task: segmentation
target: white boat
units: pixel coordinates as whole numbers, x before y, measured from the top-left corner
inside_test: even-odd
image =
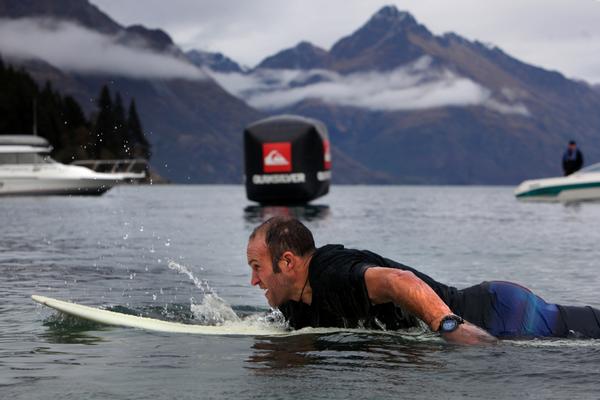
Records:
[[[82,166],[68,165],[60,163],[52,159],[49,154],[52,149],[47,140],[41,137],[30,135],[0,135],[0,195],[100,195],[120,183],[128,179],[143,178],[145,174],[113,174],[96,172]]]
[[[514,194],[519,200],[528,201],[565,202],[600,201],[600,163],[596,163],[567,176],[532,180],[527,180],[521,183],[515,190]]]

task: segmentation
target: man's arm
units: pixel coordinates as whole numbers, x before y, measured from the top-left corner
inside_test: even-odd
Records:
[[[365,281],[370,300],[375,304],[392,302],[406,310],[426,323],[433,331],[437,331],[443,317],[453,313],[450,309],[428,285],[411,272],[392,268],[378,267],[371,267],[365,271]],[[444,339],[450,342],[464,344],[494,343],[497,339],[482,329],[466,321],[454,331],[450,333],[443,334]]]

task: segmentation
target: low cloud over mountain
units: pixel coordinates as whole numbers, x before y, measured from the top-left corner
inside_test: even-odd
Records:
[[[243,99],[256,108],[267,110],[275,110],[292,106],[304,100],[315,99],[329,104],[356,107],[376,111],[414,110],[450,106],[467,106],[480,105],[501,113],[528,115],[527,108],[518,102],[511,104],[494,99],[492,91],[468,78],[461,77],[447,69],[433,67],[431,57],[424,56],[413,62],[389,71],[376,71],[356,72],[343,75],[334,71],[319,69],[304,70],[298,69],[258,69],[249,74],[211,72],[216,81],[232,94]]]
[[[146,42],[140,39],[136,43],[124,42],[126,38],[122,33],[112,34],[103,34],[72,22],[62,21],[46,18],[20,18],[18,19],[0,19],[0,54],[10,58],[23,59],[41,59],[62,70],[71,72],[115,75],[138,78],[153,78],[166,79],[170,78],[207,79],[207,75],[201,70],[184,59],[168,53],[160,53],[147,46]]]

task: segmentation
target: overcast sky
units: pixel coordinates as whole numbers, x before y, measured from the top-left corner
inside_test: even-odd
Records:
[[[409,0],[405,1],[363,0],[171,0],[167,3],[162,0],[90,0],[122,25],[142,24],[150,28],[160,28],[168,32],[177,44],[185,50],[194,48],[221,52],[246,66],[254,66],[265,57],[285,48],[292,47],[304,39],[328,50],[337,40],[356,30],[384,5],[395,4],[398,9],[408,11],[436,35],[451,31],[467,38],[497,45],[509,54],[529,63],[562,72],[569,77],[583,79],[593,83],[600,83],[600,0]]]

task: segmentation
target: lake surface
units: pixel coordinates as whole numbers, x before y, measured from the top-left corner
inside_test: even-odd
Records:
[[[216,337],[158,333],[123,328],[103,327],[62,316],[31,301],[31,293],[186,323],[216,323],[225,318],[230,307],[240,316],[269,313],[262,291],[250,286],[245,256],[246,240],[253,227],[271,215],[286,213],[298,216],[313,230],[317,244],[336,243],[371,250],[417,268],[442,282],[462,287],[493,279],[514,281],[526,285],[547,300],[559,303],[600,307],[600,204],[565,206],[557,204],[525,204],[515,201],[510,187],[491,187],[335,186],[327,196],[304,208],[258,207],[247,201],[242,186],[133,186],[116,188],[101,197],[0,198],[0,399],[230,399],[462,398],[489,399],[597,399],[600,379],[600,340],[506,341],[492,347],[464,347],[448,345],[432,334],[355,332],[298,335],[287,337]]]

